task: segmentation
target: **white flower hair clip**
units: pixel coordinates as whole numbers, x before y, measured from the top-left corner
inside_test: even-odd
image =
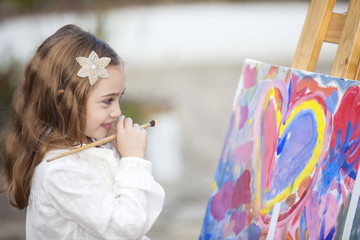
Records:
[[[111,58],[105,57],[103,57],[99,59],[98,55],[93,51],[92,51],[89,56],[88,58],[84,57],[77,57],[76,60],[82,67],[77,74],[77,76],[82,77],[89,77],[89,81],[91,85],[95,84],[99,77],[104,78],[108,78],[109,76],[108,71],[104,68],[107,67],[111,60]]]

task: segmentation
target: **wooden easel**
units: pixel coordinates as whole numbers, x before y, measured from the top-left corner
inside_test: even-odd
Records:
[[[348,8],[347,14],[334,13],[333,10],[336,0],[311,0],[304,25],[291,67],[299,69],[313,72],[317,62],[323,41],[338,44],[337,50],[332,69],[330,75],[338,77],[356,80],[360,80],[360,4],[360,0],[350,0]],[[350,237],[350,232],[354,217],[354,212],[347,213],[342,235],[342,240],[348,240]],[[355,181],[354,191],[352,195],[349,208],[356,208],[360,194],[359,190],[360,186],[360,175],[358,175]]]
[[[360,80],[360,66],[359,62],[360,54],[360,0],[350,0],[348,8],[347,14],[334,13],[333,10],[336,0],[311,0],[307,15],[296,51],[293,60],[291,67],[294,68],[313,72],[317,62],[323,41],[338,44],[338,46],[334,62],[330,75],[355,80]]]

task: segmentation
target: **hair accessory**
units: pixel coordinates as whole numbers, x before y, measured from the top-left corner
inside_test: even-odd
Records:
[[[82,67],[77,74],[77,76],[82,77],[89,77],[89,81],[91,85],[95,84],[99,77],[104,78],[108,78],[109,76],[108,71],[104,68],[110,63],[111,59],[107,57],[103,57],[99,59],[98,55],[93,51],[92,51],[89,56],[88,58],[84,57],[77,57],[76,60]]]

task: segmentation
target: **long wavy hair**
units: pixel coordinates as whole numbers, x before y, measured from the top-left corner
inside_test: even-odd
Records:
[[[105,56],[111,58],[109,65],[122,65],[121,59],[109,45],[97,38],[92,34],[74,25],[66,25],[49,37],[41,44],[32,58],[26,66],[21,80],[13,96],[10,119],[1,136],[1,157],[3,168],[1,176],[2,192],[7,191],[8,200],[12,206],[21,209],[25,208],[28,204],[32,176],[36,167],[42,160],[46,152],[55,148],[70,148],[81,143],[84,135],[86,110],[86,103],[91,86],[87,78],[78,78],[77,73],[81,67],[76,61],[76,57],[83,56],[88,57],[92,50],[96,52],[100,58]]]

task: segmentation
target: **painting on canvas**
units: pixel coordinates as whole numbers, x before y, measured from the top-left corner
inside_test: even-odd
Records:
[[[234,102],[228,130],[218,165],[201,232],[200,239],[357,239],[360,233],[360,208],[357,208],[360,191],[360,180],[356,181],[359,166],[360,150],[360,82],[273,65],[247,59],[244,64]]]

